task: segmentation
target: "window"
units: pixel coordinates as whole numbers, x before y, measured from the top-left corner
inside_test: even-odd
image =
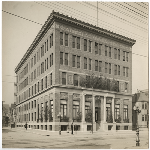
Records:
[[[118,60],[120,60],[120,50],[118,48]]]
[[[123,61],[125,61],[125,51],[123,51]]]
[[[50,75],[50,85],[52,85],[52,72]]]
[[[60,45],[63,45],[63,32],[60,32]]]
[[[66,73],[64,72],[62,72],[62,84],[65,85],[66,85]]]
[[[124,119],[128,119],[128,105],[124,105],[123,113],[125,113],[123,115]]]
[[[53,54],[52,52],[52,57],[51,62],[52,60],[51,64],[53,65]]]
[[[45,61],[45,72],[47,67],[46,66],[47,62],[46,64],[46,58]]]
[[[89,57],[89,70],[91,70],[91,61],[92,61]]]
[[[36,93],[36,83],[35,85],[35,95]]]
[[[107,73],[108,63],[105,62],[105,73]]]
[[[142,102],[142,109],[144,109],[144,102]]]
[[[126,52],[126,60],[128,63],[128,54],[130,53]]]
[[[38,83],[38,93],[39,91],[39,81]]]
[[[125,76],[125,67],[123,67],[123,76]]]
[[[45,78],[45,88],[47,88],[47,75]]]
[[[67,101],[65,100],[60,100],[60,108],[62,117],[67,116]]]
[[[111,47],[109,47],[109,57],[111,57]]]
[[[118,64],[118,75],[120,75],[120,66]]]
[[[78,86],[78,75],[76,73],[74,76],[74,86]]]
[[[46,41],[45,43],[45,54],[46,52]]]
[[[77,49],[80,49],[80,37],[77,37]]]
[[[41,90],[43,90],[43,78],[41,81]]]
[[[29,114],[29,122],[30,120],[30,112]]]
[[[95,71],[98,71],[98,60],[95,60]]]
[[[65,53],[65,65],[68,65],[68,53]]]
[[[73,118],[76,118],[77,114],[79,111],[79,101],[77,101],[73,100]]]
[[[53,117],[53,100],[50,100],[50,107],[52,108],[50,108],[52,115],[52,119]]]
[[[111,63],[109,63],[109,74],[111,74]]]
[[[65,46],[68,46],[68,35],[69,34],[65,33]]]
[[[33,120],[33,112],[32,114],[32,122]]]
[[[128,77],[128,68],[126,66],[126,77]]]
[[[87,41],[88,40],[84,39],[84,51],[87,51]]]
[[[145,109],[147,109],[147,103],[145,103]]]
[[[102,45],[103,44],[99,44],[99,55],[101,55]]]
[[[33,107],[33,100],[32,102],[32,109]]]
[[[144,115],[142,115],[142,121],[144,121]]]
[[[125,82],[125,92],[128,92],[128,84],[129,83]]]
[[[117,50],[118,49],[114,48],[114,59],[117,59]]]
[[[47,70],[48,68],[48,57],[47,59]]]
[[[87,101],[85,101],[85,114],[87,114],[90,109],[91,102]]]
[[[47,40],[47,52],[48,50],[48,38]]]
[[[29,103],[29,110],[30,108],[30,101]]]
[[[84,69],[87,69],[87,59],[88,58],[84,57]]]
[[[110,103],[106,103],[106,121],[108,121],[108,119],[111,114],[111,109],[110,108],[111,104]]]
[[[99,61],[99,72],[102,72],[102,61]]]
[[[32,97],[33,95],[33,85],[32,87]]]
[[[80,56],[77,56],[77,68],[80,68]]]
[[[53,34],[51,34],[51,43],[53,47]]]
[[[98,54],[98,43],[95,42],[95,54]]]
[[[29,89],[29,98],[30,96],[30,87]]]
[[[120,114],[120,106],[121,105],[117,104],[115,106],[115,119],[118,119]]]
[[[75,41],[76,37],[74,36],[72,36],[72,48],[75,48]]]
[[[117,74],[117,65],[115,65],[114,72],[116,76]]]
[[[35,53],[34,60],[34,66],[36,63],[36,55]]]
[[[34,106],[36,109],[36,100],[34,100]]]
[[[107,56],[107,50],[108,46],[105,46],[105,56]]]
[[[89,52],[91,52],[91,43],[93,42],[89,41]]]
[[[34,115],[35,115],[34,118],[35,116],[35,121],[36,121],[36,111]]]
[[[50,37],[50,49],[52,45],[51,42],[51,35]]]
[[[31,69],[33,66],[33,57],[31,60]]]
[[[72,67],[75,67],[75,63],[76,55],[72,55]]]
[[[63,52],[60,52],[60,64],[63,65]],[[51,56],[50,59],[51,60]],[[51,62],[52,61],[50,61],[50,62]],[[50,65],[51,65],[51,64],[50,63]]]

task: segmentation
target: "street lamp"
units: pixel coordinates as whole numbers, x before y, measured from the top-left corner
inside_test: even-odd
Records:
[[[59,119],[60,117],[59,128],[59,135],[61,135],[61,124],[60,126],[61,118],[61,112],[60,111],[58,115],[57,115]]]
[[[136,106],[133,107],[134,112],[135,111],[137,115],[137,123],[136,136],[137,134],[136,141],[136,146],[140,146],[139,132],[138,119],[138,115],[141,111],[139,106],[138,103],[134,105]]]

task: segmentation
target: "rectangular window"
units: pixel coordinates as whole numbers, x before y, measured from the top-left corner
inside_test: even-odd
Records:
[[[130,53],[126,52],[126,60],[128,63],[128,54]]]
[[[32,87],[32,97],[33,95],[33,85]]]
[[[75,41],[76,37],[74,36],[72,36],[72,48],[75,48]]]
[[[117,74],[117,65],[114,66],[114,72],[116,76]]]
[[[125,61],[125,51],[123,51],[123,61]]]
[[[38,83],[38,93],[39,91],[39,81]]]
[[[65,65],[68,65],[68,53],[65,53]]]
[[[142,115],[142,121],[144,121],[144,115]]]
[[[53,47],[53,34],[51,34],[51,38],[52,42],[51,43]]]
[[[63,65],[63,52],[60,52],[60,64]],[[50,59],[51,60],[51,56]],[[50,61],[50,62],[51,62],[52,61]]]
[[[75,67],[75,63],[76,55],[72,55],[72,67]]]
[[[99,61],[99,72],[102,72],[102,61]]]
[[[108,63],[105,62],[105,73],[107,73]]]
[[[147,103],[145,103],[145,109],[147,109]]]
[[[99,55],[101,55],[102,48],[102,44],[99,44]]]
[[[125,92],[128,92],[128,84],[129,83],[125,82]]]
[[[105,46],[105,56],[107,56],[107,50],[108,46]]]
[[[115,119],[118,119],[120,114],[120,106],[121,105],[117,104],[115,106]]]
[[[45,88],[47,88],[47,75],[45,78]]]
[[[120,50],[118,48],[118,60],[120,60]]]
[[[41,90],[43,90],[43,78],[41,81]]]
[[[128,119],[128,105],[124,105],[124,111],[123,109],[124,116],[123,114],[124,119]]]
[[[79,113],[79,101],[75,101],[74,99],[73,104],[73,118],[76,118],[77,116],[78,111]]]
[[[111,74],[111,63],[109,63],[109,74]]]
[[[95,42],[95,54],[98,54],[98,43]]]
[[[125,76],[125,67],[123,67],[123,76]]]
[[[106,103],[106,120],[107,122],[110,116],[111,111],[110,106],[111,104],[110,103]]]
[[[118,64],[118,75],[120,75],[120,66]]]
[[[93,42],[89,41],[89,52],[91,52],[91,43]]]
[[[32,114],[32,122],[33,120],[33,112]]]
[[[95,60],[95,71],[98,71],[98,60]]]
[[[68,46],[68,35],[69,34],[65,33],[65,46]]]
[[[84,51],[87,51],[87,41],[88,40],[84,39]]]
[[[32,109],[33,107],[33,100],[32,102]]]
[[[46,41],[45,43],[45,54],[46,52]]]
[[[48,68],[48,57],[47,59],[47,70]]]
[[[36,55],[35,53],[34,60],[34,66],[36,63]]]
[[[142,109],[144,109],[144,102],[142,102]]]
[[[128,77],[128,68],[126,66],[126,77]]]
[[[50,49],[52,45],[51,42],[51,35],[50,37]]]
[[[38,61],[39,56],[38,55],[39,55],[38,52],[37,53],[37,63]]]
[[[47,40],[47,52],[48,50],[48,38]]]
[[[30,96],[30,87],[29,89],[29,98]]]
[[[111,47],[109,47],[109,57],[111,57]]]
[[[53,52],[52,55],[51,62],[52,60],[51,64],[53,65]]]
[[[61,102],[60,107],[62,117],[67,116],[67,104],[62,104]],[[60,100],[63,101],[65,100]]]
[[[114,59],[117,59],[117,50],[118,49],[114,48]]]
[[[77,68],[80,68],[80,56],[77,56]]]
[[[50,85],[52,85],[52,72],[50,75]]]
[[[34,106],[36,109],[36,100],[34,100]]]
[[[63,32],[60,32],[60,45],[63,45]]]
[[[36,83],[35,85],[35,95],[36,93]]]
[[[50,56],[50,68],[51,66],[51,54]],[[60,53],[60,59],[61,57],[61,51]],[[63,54],[63,53],[62,52],[62,54]],[[60,62],[60,64],[61,64],[61,63]]]
[[[77,49],[80,49],[80,37],[77,37]]]
[[[36,120],[36,113],[35,111],[35,117],[34,115],[35,118],[35,122]]]
[[[91,65],[92,59],[89,58],[89,70],[91,70]]]
[[[84,57],[84,69],[87,69],[87,59],[88,58]]]
[[[74,76],[74,86],[78,86],[78,75],[76,73]]]
[[[47,62],[46,64],[46,58],[45,61],[45,72],[47,67],[46,66]]]
[[[64,72],[62,72],[62,84],[65,85],[66,85],[66,73]]]

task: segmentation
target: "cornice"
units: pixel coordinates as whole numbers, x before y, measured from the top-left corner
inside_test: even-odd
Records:
[[[57,12],[52,11],[52,12],[45,23],[44,24],[41,29],[38,33],[34,40],[21,60],[15,69],[15,73],[17,73],[20,68],[24,63],[25,61],[28,57],[33,51],[40,41],[45,34],[47,30],[51,27],[52,23],[56,20],[60,20],[64,21],[77,25],[77,26],[85,28],[89,30],[97,32],[103,36],[107,36],[107,37],[111,38],[124,42],[129,45],[132,46],[134,45],[136,41],[130,38],[117,34],[102,28],[94,26],[94,25],[84,22],[75,18],[70,17],[67,15],[59,14],[61,13]]]

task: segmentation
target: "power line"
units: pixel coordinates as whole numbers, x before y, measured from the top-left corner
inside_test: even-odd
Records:
[[[101,2],[101,4],[106,6],[107,7],[108,7],[118,12],[127,16],[136,20],[145,24],[147,24],[147,23],[137,18],[126,13],[121,10],[120,10],[116,8],[114,8],[114,7],[109,5],[104,2]]]
[[[137,10],[147,15],[148,15],[148,14],[142,11],[131,5],[126,2],[124,2],[124,3]]]
[[[140,35],[137,35],[138,34],[133,33],[121,28],[113,25],[111,24],[101,20],[99,21],[101,25],[104,25],[104,28],[106,28],[106,26],[108,27],[110,27],[115,30],[114,28],[112,28],[112,26],[116,27],[118,29],[118,28],[121,29],[120,31],[121,31],[121,33],[120,34],[127,34],[125,32],[122,32],[122,30],[129,32],[128,35],[129,35],[129,33],[131,33],[138,36],[141,37],[141,40],[140,40],[140,38],[134,37],[134,38],[139,39],[139,41],[140,43],[143,43],[142,41],[144,41],[145,44],[145,41],[143,40],[144,37],[143,38]],[[93,20],[94,21],[94,24],[96,24],[95,22],[97,21],[92,19],[88,18],[89,17],[97,19],[97,18],[94,17],[92,16],[88,15],[88,17],[86,17],[80,14],[79,14],[81,19],[81,16],[83,16],[83,20],[85,20],[87,18],[88,19],[88,21],[90,20],[90,21]],[[48,6],[46,6],[42,4],[37,2],[35,3],[40,4],[41,6],[46,7],[52,9],[49,7],[48,6],[50,6],[56,8],[56,7],[52,6],[53,4],[52,2],[51,5],[48,4]],[[60,4],[70,8],[72,9],[72,8],[63,4]],[[74,10],[83,13],[84,15],[85,13],[82,12],[75,9]],[[106,25],[102,24],[100,21],[104,22]],[[70,14],[70,10],[69,10],[65,8],[65,10],[68,10]],[[78,14],[78,13],[75,12],[75,13],[73,13],[73,16],[74,14]],[[57,7],[60,7],[58,5],[55,4],[54,5],[56,5]],[[68,12],[65,11],[68,14]],[[107,25],[110,24],[110,26]],[[118,32],[118,31],[115,31],[115,32]],[[57,2],[58,4],[59,2]],[[61,10],[59,9],[59,11]],[[107,30],[109,30],[108,28]],[[43,3],[45,4],[44,2]],[[64,11],[64,9],[63,10]],[[46,3],[47,4],[47,3]],[[87,15],[87,14],[86,14]],[[78,15],[77,16],[78,16]],[[99,20],[99,19],[98,19]],[[141,42],[140,41],[141,41]]]
[[[28,19],[14,14],[3,10],[2,11],[9,14],[20,18],[26,20],[37,24],[41,25],[43,25],[39,23]]]
[[[98,9],[114,17],[115,18],[119,18],[117,19],[124,21],[122,22],[127,22],[128,24],[132,24],[134,26],[138,26],[136,27],[140,28],[144,30],[148,30],[144,28],[129,21],[127,21],[127,20],[122,18],[115,15],[100,8]],[[84,3],[93,7],[97,7],[86,2],[84,2]],[[85,5],[81,3],[79,2],[77,3],[80,3],[80,4],[86,6]],[[88,8],[93,9],[91,8],[87,6],[85,7],[88,7]],[[95,9],[92,10],[97,11]],[[105,13],[105,15],[106,15],[106,14]]]

